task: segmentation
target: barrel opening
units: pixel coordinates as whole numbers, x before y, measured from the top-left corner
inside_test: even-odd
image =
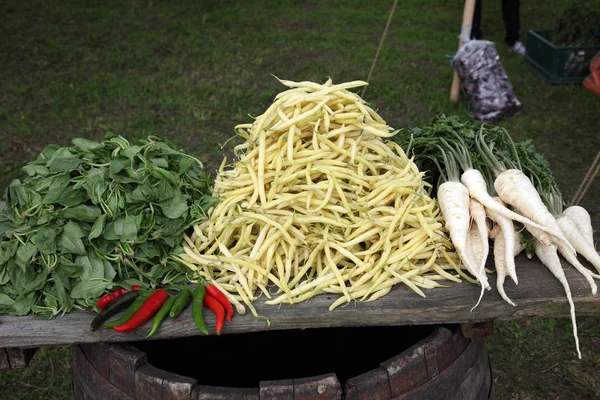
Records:
[[[342,386],[348,379],[380,366],[381,362],[393,357],[414,345],[432,333],[436,326],[392,326],[337,328],[314,328],[302,330],[281,330],[217,336],[197,336],[177,339],[134,342],[134,346],[147,354],[148,363],[158,368],[195,379],[203,385],[222,386],[241,388],[256,387],[263,381],[305,378],[334,372]]]

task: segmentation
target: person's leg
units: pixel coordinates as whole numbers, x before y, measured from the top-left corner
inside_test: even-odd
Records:
[[[506,33],[505,37],[505,41],[508,46],[514,46],[517,41],[519,41],[520,27],[520,13],[519,15],[520,1],[518,0],[502,0],[502,12],[505,29]]]
[[[472,23],[470,39],[482,40],[483,34],[481,27],[481,18],[482,4],[483,0],[476,0],[475,3],[473,19]]]

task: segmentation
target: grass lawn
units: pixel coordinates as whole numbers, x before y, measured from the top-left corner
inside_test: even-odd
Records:
[[[68,144],[74,136],[99,139],[109,130],[134,139],[157,133],[186,148],[203,161],[208,172],[215,172],[225,153],[231,160],[233,127],[264,110],[283,87],[274,79],[325,81],[329,76],[336,82],[366,79],[391,7],[393,0],[355,1],[183,1],[161,2],[128,0],[124,2],[76,1],[6,1],[0,5],[0,140],[0,189],[19,175],[21,165],[36,157],[47,143]],[[426,123],[438,112],[467,114],[468,106],[464,99],[455,104],[448,100],[453,71],[446,57],[456,51],[463,3],[449,0],[400,0],[364,98],[375,105],[388,124],[399,129]],[[501,122],[518,141],[529,137],[550,162],[566,200],[572,197],[600,148],[600,98],[586,91],[580,84],[550,85],[520,57],[508,53],[503,43],[504,30],[499,2],[485,1],[483,25],[485,39],[496,41],[499,55],[524,109],[521,114]],[[569,320],[549,319],[495,323],[495,332],[488,342],[495,371],[498,399],[579,399],[600,397],[599,318],[579,318],[583,360],[576,358]],[[57,399],[70,398],[69,353],[67,348],[41,350],[28,370],[0,374],[0,399]],[[523,2],[521,12],[523,41],[528,29],[549,29],[564,0],[538,0]],[[591,213],[595,227],[600,225],[600,180],[594,180],[581,203]]]

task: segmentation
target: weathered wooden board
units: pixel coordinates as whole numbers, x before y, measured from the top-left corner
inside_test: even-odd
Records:
[[[317,296],[302,304],[274,306],[264,304],[264,300],[255,301],[255,306],[261,318],[256,318],[249,311],[244,315],[236,315],[231,323],[226,323],[222,335],[257,331],[332,327],[412,325],[475,322],[479,321],[517,319],[533,316],[554,317],[569,317],[569,309],[563,287],[537,259],[530,260],[521,254],[516,260],[519,279],[517,287],[508,278],[505,285],[508,296],[516,303],[516,308],[504,302],[495,290],[495,278],[490,274],[490,282],[494,288],[486,292],[479,306],[471,313],[479,295],[479,287],[469,283],[450,283],[450,287],[426,290],[426,298],[420,297],[404,285],[396,285],[389,294],[373,302],[353,302],[329,312],[328,308],[337,297],[326,295]],[[97,342],[119,342],[143,340],[150,327],[151,323],[131,333],[120,333],[103,328],[92,333],[88,327],[95,314],[91,311],[77,311],[52,320],[44,320],[29,316],[0,316],[0,347],[32,347]],[[576,312],[578,316],[600,314],[600,295],[593,296],[587,282],[575,269],[564,263],[576,307]],[[159,331],[152,339],[174,338],[199,335],[189,308],[176,320],[167,319]],[[215,320],[211,312],[206,311],[207,326],[213,331]],[[493,260],[489,258],[487,267],[493,270]]]

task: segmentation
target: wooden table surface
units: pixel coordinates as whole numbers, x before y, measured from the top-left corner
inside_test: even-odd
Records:
[[[516,303],[515,308],[502,300],[495,288],[495,275],[490,275],[492,290],[486,291],[480,305],[471,313],[479,295],[479,287],[468,282],[458,283],[449,282],[450,287],[425,290],[426,298],[422,298],[403,284],[398,284],[385,296],[373,302],[353,302],[329,311],[329,306],[338,297],[327,295],[316,296],[304,303],[292,306],[285,304],[278,306],[266,305],[261,298],[253,304],[261,317],[255,318],[249,311],[244,315],[235,315],[233,321],[225,324],[222,335],[273,330],[340,327],[413,325],[478,322],[482,321],[520,319],[534,316],[551,317],[569,317],[569,308],[563,287],[537,259],[528,260],[524,255],[519,255],[516,260],[519,283],[518,287],[507,277],[505,289],[509,297]],[[122,342],[143,340],[150,327],[151,322],[130,333],[118,333],[110,329],[103,328],[90,333],[90,323],[96,313],[90,311],[75,311],[48,321],[31,316],[0,316],[0,347],[19,347],[23,348],[97,342]],[[592,295],[589,285],[580,273],[563,261],[575,303],[576,315],[600,315],[600,295]],[[199,334],[188,307],[177,320],[167,319],[156,334],[147,340],[195,336]],[[205,311],[207,327],[214,332],[214,317],[209,310]],[[493,259],[489,257],[487,267],[493,270]]]

